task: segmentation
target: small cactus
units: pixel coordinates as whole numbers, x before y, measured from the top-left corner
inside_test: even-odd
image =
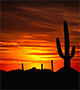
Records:
[[[53,60],[51,60],[51,69],[53,73]]]
[[[65,45],[65,55],[63,55],[61,48],[60,42],[59,38],[56,39],[58,52],[60,56],[60,57],[64,59],[64,66],[65,68],[69,68],[70,66],[70,58],[71,60],[75,53],[75,46],[72,47],[71,55],[69,55],[69,39],[68,28],[67,23],[68,22],[64,21],[64,31]]]
[[[22,62],[22,71],[24,71],[24,67]]]
[[[41,70],[43,70],[43,64],[41,64]]]

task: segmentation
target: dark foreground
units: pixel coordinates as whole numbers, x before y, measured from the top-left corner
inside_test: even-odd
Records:
[[[78,72],[75,70],[71,68],[67,69],[61,68],[63,69],[61,69],[57,72],[56,73],[52,72],[49,70],[43,69],[45,70],[37,70],[34,68],[26,71],[24,71],[18,70],[6,72],[5,71],[1,71],[1,88],[3,89],[7,89],[5,88],[10,89],[79,89],[79,72]]]

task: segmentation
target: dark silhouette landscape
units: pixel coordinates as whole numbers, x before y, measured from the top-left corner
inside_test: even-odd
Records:
[[[11,89],[79,89],[79,72],[70,67],[70,58],[71,60],[75,53],[75,46],[72,47],[71,55],[69,55],[69,36],[67,23],[68,22],[64,21],[64,31],[65,47],[65,55],[63,55],[61,48],[60,42],[58,37],[56,40],[57,42],[57,46],[58,52],[60,56],[60,57],[64,59],[64,67],[59,70],[56,72],[52,71],[55,70],[53,68],[53,60],[51,60],[51,62],[52,72],[51,70],[47,69],[43,69],[43,64],[41,64],[41,70],[39,69],[37,69],[34,67],[31,69],[24,71],[24,66],[22,63],[22,70],[13,70],[8,72],[2,71],[0,71],[1,73],[1,88],[6,89],[6,88]]]
[[[40,70],[35,68],[32,68],[32,69],[24,71],[20,70],[15,70],[7,72],[3,71],[0,71],[1,73],[1,88],[3,89],[7,89],[5,88],[10,89],[27,89],[25,88],[30,89],[79,89],[79,72],[71,68],[68,69],[62,68],[58,71],[57,72],[53,72],[47,69]]]

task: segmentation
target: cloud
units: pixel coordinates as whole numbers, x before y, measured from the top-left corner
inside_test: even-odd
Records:
[[[8,51],[10,49],[0,49],[0,51]]]
[[[73,36],[79,36],[80,35],[80,31],[73,30],[73,32],[72,30],[70,34]]]
[[[16,45],[1,45],[0,47],[19,47]]]
[[[68,18],[70,15],[75,15],[76,12],[78,9],[78,2],[75,2],[75,5],[77,9],[76,10],[73,6],[74,6],[74,2],[52,2],[53,1],[49,2],[50,1],[43,2],[45,1],[41,2],[43,1],[39,2],[35,1],[35,2],[28,1],[26,2],[10,2],[11,3],[10,5],[8,4],[9,2],[3,2],[2,3],[2,13],[1,11],[2,16],[1,20],[2,26],[2,32],[8,32],[6,33],[14,32],[15,30],[16,34],[18,32],[34,32],[32,33],[37,32],[52,32],[57,30],[55,29],[59,30],[56,28],[60,27],[61,23],[59,23],[64,21],[64,17],[70,21]],[[55,28],[56,25],[57,27],[56,23],[57,25],[58,23],[58,27]],[[68,7],[67,8],[67,3],[68,3]],[[77,13],[79,12],[77,11]],[[73,16],[75,17],[77,16]],[[69,16],[66,16],[67,15]]]
[[[20,61],[27,62],[31,62],[28,60],[21,59],[17,59],[5,58],[1,58],[1,60],[8,61]]]
[[[28,53],[28,55],[57,55],[57,53]]]
[[[42,61],[38,60],[40,61],[36,60],[35,61],[31,60],[21,59],[17,59],[5,58],[1,58],[0,60],[1,62],[6,61],[7,64],[7,61],[12,61],[10,62],[15,61],[16,63],[21,62],[25,62],[23,63],[29,62],[27,63],[39,62],[46,62],[46,61],[44,61],[40,60]],[[47,63],[48,62],[50,61],[47,61]]]
[[[21,45],[19,46],[28,47],[51,47],[53,46],[49,46],[41,45]]]

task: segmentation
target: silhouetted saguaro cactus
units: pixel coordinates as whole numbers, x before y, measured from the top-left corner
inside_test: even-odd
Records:
[[[24,71],[23,62],[22,64],[22,71]]]
[[[43,70],[43,64],[41,64],[41,70]]]
[[[51,69],[53,73],[53,60],[51,60]]]
[[[75,53],[75,46],[72,47],[71,55],[69,55],[69,39],[68,28],[67,23],[68,22],[64,21],[64,32],[65,46],[65,55],[63,55],[61,48],[60,42],[58,37],[57,40],[56,38],[58,52],[60,56],[60,57],[64,59],[64,66],[65,68],[69,68],[70,66],[70,58],[71,60]]]

